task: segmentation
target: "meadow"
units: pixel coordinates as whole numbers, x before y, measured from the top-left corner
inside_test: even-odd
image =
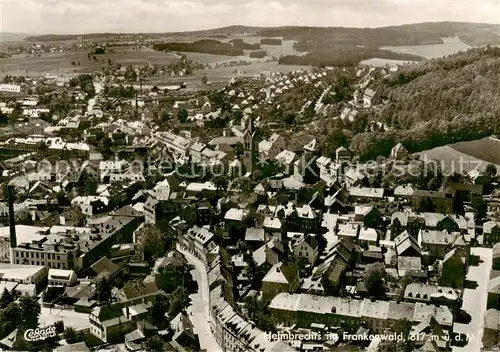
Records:
[[[433,160],[437,161],[438,165],[442,166],[443,171],[447,173],[458,172],[462,169],[460,165],[463,165],[463,172],[468,172],[476,168],[483,171],[490,162],[500,168],[500,140],[490,137],[477,140],[457,143],[444,146],[417,153],[422,159],[425,155],[427,161]]]

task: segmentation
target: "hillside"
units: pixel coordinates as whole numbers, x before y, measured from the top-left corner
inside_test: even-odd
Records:
[[[229,36],[246,34],[267,37],[281,37],[285,40],[294,40],[299,41],[296,48],[300,51],[309,51],[320,48],[321,45],[339,44],[352,46],[359,45],[375,47],[386,46],[430,44],[442,43],[441,37],[459,36],[467,45],[500,44],[500,37],[493,32],[499,33],[500,25],[473,23],[449,22],[435,22],[376,28],[317,27],[294,26],[272,27],[256,27],[235,25],[215,29],[181,32],[149,33],[102,33],[61,35],[51,34],[28,37],[24,40],[33,41],[44,41],[75,40],[80,37],[85,40],[104,39],[111,37],[129,37],[140,36],[153,38],[158,37],[177,37],[181,36],[192,37]]]
[[[389,154],[390,148],[398,142],[402,142],[410,152],[416,152],[451,143],[478,139],[500,132],[500,52],[500,48],[483,48],[457,54],[444,59],[431,60],[398,73],[374,87],[389,102],[382,110],[370,117],[383,122],[392,129],[386,132],[376,132],[364,133],[354,136],[351,142],[351,149],[367,158]]]

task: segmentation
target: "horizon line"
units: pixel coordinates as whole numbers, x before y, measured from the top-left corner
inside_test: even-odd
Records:
[[[424,24],[449,23],[471,24],[480,25],[500,26],[500,23],[479,22],[459,21],[452,21],[449,20],[445,21],[413,22],[401,24],[368,27],[348,26],[329,26],[307,25],[290,25],[268,26],[245,25],[241,24],[234,24],[218,27],[213,27],[201,29],[197,29],[178,31],[167,31],[163,32],[159,31],[146,31],[124,32],[115,32],[105,31],[101,32],[97,31],[96,32],[74,33],[55,33],[53,32],[37,34],[32,33],[1,31],[0,36],[4,34],[13,34],[31,36],[44,36],[49,35],[72,36],[106,34],[123,35],[146,34],[171,34],[196,32],[211,31],[225,29],[232,27],[245,27],[261,29],[296,28],[321,28],[325,29],[332,28],[366,29],[377,29],[406,26]]]

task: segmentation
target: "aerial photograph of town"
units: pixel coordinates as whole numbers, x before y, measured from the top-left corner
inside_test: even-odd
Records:
[[[113,0],[0,1],[0,351],[291,352],[445,352],[500,351],[500,1],[324,1]]]

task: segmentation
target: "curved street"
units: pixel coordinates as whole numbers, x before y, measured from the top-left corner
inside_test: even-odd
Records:
[[[177,246],[177,250],[185,256],[189,264],[193,265],[195,269],[191,273],[194,279],[198,284],[198,292],[190,295],[192,301],[190,306],[187,311],[194,326],[194,330],[198,334],[201,350],[206,349],[207,352],[218,352],[222,351],[221,347],[219,346],[210,330],[209,303],[209,291],[206,268],[201,261],[191,254]]]

